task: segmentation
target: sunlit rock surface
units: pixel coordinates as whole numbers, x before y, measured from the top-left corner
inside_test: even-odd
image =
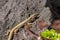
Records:
[[[33,12],[39,13],[38,18],[39,16],[39,19],[43,19],[47,21],[49,21],[51,17],[51,13],[48,7],[47,9],[45,6],[46,2],[46,0],[0,0],[0,40],[7,40],[8,36],[5,36],[5,35],[7,31],[8,30],[13,28],[14,25],[15,27],[16,23],[17,25],[19,21],[20,22],[24,20],[29,17],[29,16],[33,14]],[[23,28],[20,28],[18,34],[17,32],[18,36],[13,38],[13,40],[16,40],[16,38],[19,40],[24,40],[23,34],[24,29],[23,31]],[[36,28],[37,23],[36,25],[36,23],[38,19],[37,20],[32,23],[32,27],[31,30],[35,32],[37,34],[38,34],[38,30]],[[29,32],[24,32],[26,34],[27,38],[26,40],[36,40],[36,38],[31,38],[28,33]]]

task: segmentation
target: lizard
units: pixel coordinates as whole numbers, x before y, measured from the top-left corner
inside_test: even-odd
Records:
[[[26,23],[36,16],[38,13],[35,13],[33,14],[29,17],[23,21],[18,24],[10,30],[10,33],[8,37],[8,40],[11,40],[15,30],[21,27]]]

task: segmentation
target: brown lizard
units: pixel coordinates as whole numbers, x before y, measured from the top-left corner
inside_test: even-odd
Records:
[[[37,13],[32,14],[29,18],[28,18],[22,22],[21,22],[11,29],[10,32],[8,39],[9,40],[11,40],[14,32],[15,30],[21,27],[27,22],[29,21],[37,15]]]

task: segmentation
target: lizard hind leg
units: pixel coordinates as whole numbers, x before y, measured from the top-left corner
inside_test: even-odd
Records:
[[[7,36],[8,36],[11,30],[8,30],[6,34],[4,35]]]

